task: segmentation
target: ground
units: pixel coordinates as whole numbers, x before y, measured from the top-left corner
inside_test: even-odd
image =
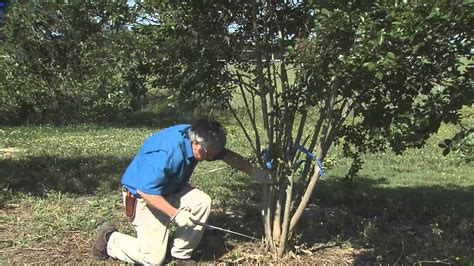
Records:
[[[326,161],[331,161],[333,165],[327,169],[325,177],[320,180],[289,244],[290,248],[284,258],[277,259],[269,253],[261,243],[216,231],[207,231],[193,257],[201,263],[220,264],[228,263],[349,264],[387,263],[414,264],[425,262],[452,263],[472,263],[474,259],[474,162],[467,163],[452,153],[443,157],[437,144],[453,134],[454,130],[444,125],[423,149],[411,149],[401,156],[387,151],[363,156],[364,164],[359,176],[351,180],[344,178],[351,163],[342,157],[337,147],[331,151]],[[25,263],[100,263],[91,257],[90,250],[97,226],[105,221],[115,223],[121,232],[133,234],[133,230],[123,217],[119,182],[121,174],[145,137],[154,132],[156,128],[136,128],[87,125],[76,125],[64,127],[44,126],[0,127],[0,260],[0,264]],[[200,164],[192,178],[193,185],[202,189],[213,199],[213,207],[208,224],[259,237],[263,235],[259,212],[260,186],[246,175],[232,170],[219,162]],[[237,126],[228,123],[229,147],[246,156],[251,156]],[[107,264],[119,263],[108,259]]]
[[[221,232],[208,230],[205,234],[198,249],[194,254],[194,258],[201,263],[223,264],[232,263],[243,263],[247,264],[264,263],[301,263],[305,264],[322,263],[353,263],[368,251],[363,248],[351,248],[340,244],[322,243],[317,243],[310,247],[302,247],[290,252],[284,259],[277,259],[268,252],[260,242],[242,240],[237,237],[231,236]],[[84,238],[84,232],[76,230],[61,232],[60,238],[65,240],[55,244],[48,244],[48,239],[26,247],[8,247],[0,249],[0,262],[7,264],[22,264],[37,263],[41,264],[52,263],[56,264],[71,263],[95,263],[99,262],[91,256],[90,249],[94,240]],[[0,216],[26,220],[31,219],[27,205],[9,204],[0,209]],[[22,237],[26,232],[12,224],[7,223],[2,225],[0,233],[0,242],[5,245],[13,237]],[[109,264],[120,264],[117,261],[110,259],[103,262]],[[126,223],[125,219],[115,222]]]
[[[365,222],[353,212],[332,206],[311,204],[302,221],[306,230],[300,231],[287,255],[281,259],[276,259],[260,242],[249,240],[217,231],[207,230],[200,245],[192,257],[200,263],[221,264],[235,263],[242,264],[271,263],[296,264],[358,264],[373,263],[379,261],[404,262],[408,261],[455,262],[459,260],[464,262],[472,260],[469,253],[473,251],[471,235],[457,241],[464,241],[465,247],[449,247],[455,256],[426,258],[436,246],[424,245],[425,250],[416,250],[413,240],[421,243],[436,240],[437,235],[432,233],[432,225],[403,220],[393,222],[383,228],[367,227],[360,229],[360,225],[349,225],[358,220]],[[93,258],[90,251],[94,238],[94,230],[88,232],[72,227],[66,230],[60,229],[56,232],[46,232],[40,234],[41,221],[36,221],[36,212],[35,207],[24,202],[20,204],[6,204],[0,211],[0,215],[3,219],[0,234],[0,242],[2,246],[0,253],[0,262],[7,264],[40,263],[97,263],[102,262]],[[215,212],[211,217],[209,223],[248,234],[254,233],[256,237],[261,234],[259,221],[252,220],[245,216]],[[131,232],[131,227],[123,217],[118,214],[113,222],[123,231]],[[95,200],[86,196],[75,200],[77,208],[88,209],[88,202]],[[119,264],[114,259],[103,261],[107,264]],[[45,219],[44,223],[51,227],[51,220]],[[472,233],[472,223],[465,229]],[[336,238],[332,237],[333,232],[340,232]],[[120,208],[116,205],[114,212],[120,212]],[[395,234],[398,239],[390,240]],[[24,239],[23,245],[19,239]],[[32,229],[36,232],[27,232]],[[57,204],[53,201],[51,206]],[[452,238],[445,241],[451,242]],[[257,228],[254,232],[251,228]]]

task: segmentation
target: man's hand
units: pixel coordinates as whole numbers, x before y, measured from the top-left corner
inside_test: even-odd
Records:
[[[178,227],[194,227],[195,225],[192,221],[191,219],[192,217],[191,213],[183,209],[178,209],[178,210],[174,217],[171,218],[171,220],[175,222]]]
[[[170,217],[172,217],[177,214],[176,209],[176,208],[171,205],[163,196],[159,195],[155,195],[147,194],[137,189],[137,193],[143,198],[149,207],[151,207],[162,212]]]
[[[256,180],[261,183],[268,184],[276,184],[277,182],[276,178],[275,178],[269,170],[267,170],[259,168],[253,168],[251,172],[251,176]]]

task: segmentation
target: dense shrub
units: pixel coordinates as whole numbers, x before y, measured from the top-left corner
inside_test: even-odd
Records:
[[[127,5],[99,3],[74,3],[65,5],[52,3],[34,4],[30,3],[18,4],[12,5],[0,30],[2,41],[0,45],[0,88],[0,123],[25,122],[51,122],[62,123],[71,121],[115,119],[136,108],[139,100],[144,93],[137,81],[135,71],[137,65],[130,53],[134,47],[134,37],[126,25],[132,18]]]

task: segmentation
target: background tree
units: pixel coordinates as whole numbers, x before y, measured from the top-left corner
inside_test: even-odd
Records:
[[[64,4],[56,3],[25,3],[9,4],[10,9],[0,30],[1,41],[0,48],[0,85],[2,89],[0,93],[0,109],[2,122],[20,122],[24,121],[39,122],[61,122],[83,120],[97,120],[112,119],[138,107],[139,100],[145,91],[137,82],[136,68],[138,64],[134,57],[129,55],[136,49],[134,36],[128,28],[128,24],[135,21],[133,12],[126,3],[75,3]]]

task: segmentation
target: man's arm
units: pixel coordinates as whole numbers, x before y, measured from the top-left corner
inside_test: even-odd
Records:
[[[252,166],[249,161],[239,154],[231,150],[228,150],[227,154],[221,159],[230,166],[235,169],[244,172],[253,177],[258,181],[262,183],[267,183],[271,184],[275,183],[275,178],[273,178],[270,171],[255,167]]]
[[[249,161],[239,154],[229,149],[227,153],[222,159],[224,162],[230,166],[235,169],[246,173],[251,176],[251,172],[254,167],[251,165]]]
[[[147,194],[137,189],[137,193],[145,200],[147,204],[169,216],[170,218],[175,216],[177,214],[178,210],[179,209],[174,208],[163,196],[159,195],[157,195]]]

